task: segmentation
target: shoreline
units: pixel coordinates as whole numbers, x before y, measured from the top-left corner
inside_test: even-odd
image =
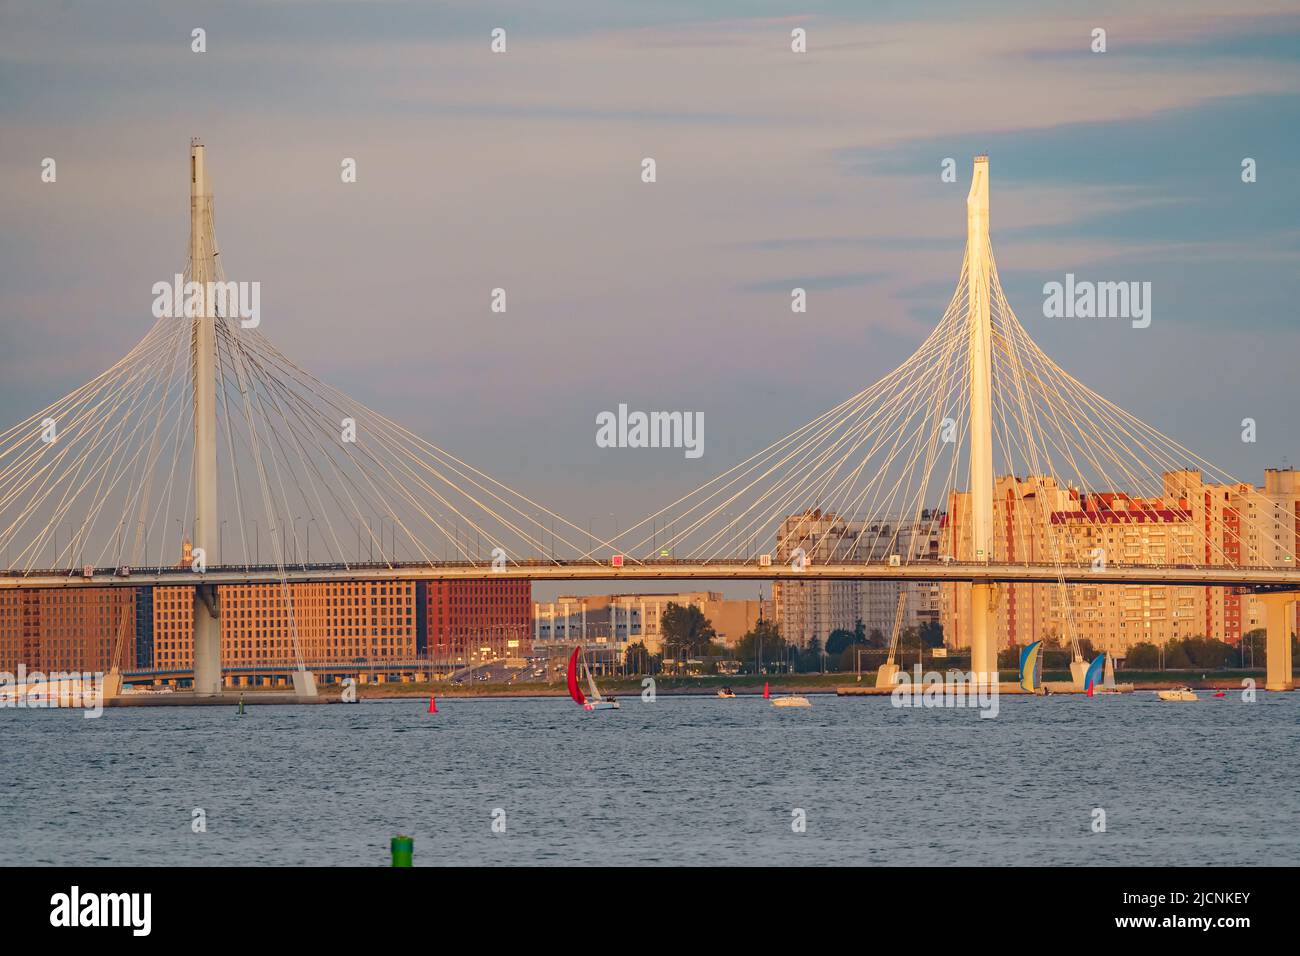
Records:
[[[420,684],[370,684],[357,686],[358,699],[447,698],[471,698],[490,699],[568,697],[563,684],[484,684],[478,687],[456,686],[428,682]],[[874,674],[866,675],[860,683],[850,674],[783,675],[780,679],[766,678],[771,694],[878,696],[889,692],[875,689]],[[1264,672],[1232,674],[1206,672],[1204,676],[1153,677],[1145,674],[1123,675],[1120,684],[1133,684],[1133,692],[1173,689],[1185,686],[1208,691],[1242,691],[1242,679],[1252,678],[1258,691],[1264,690]],[[764,681],[752,677],[736,678],[707,677],[694,679],[656,678],[655,690],[656,696],[716,696],[719,688],[730,687],[737,696],[761,696]],[[617,697],[639,697],[643,689],[640,679],[600,681],[602,692]],[[1008,679],[1004,673],[1001,693],[1020,694],[1014,674]],[[1067,683],[1071,679],[1067,673],[1044,675],[1044,684]],[[848,689],[847,694],[840,694],[840,688]],[[1062,694],[1083,692],[1055,691]]]
[[[655,696],[716,697],[718,689],[729,686],[737,697],[761,697],[765,682],[773,696],[793,694],[825,696],[866,697],[889,696],[893,689],[875,688],[875,673],[865,674],[859,683],[850,672],[825,674],[783,675],[778,678],[733,677],[655,678]],[[357,700],[497,699],[568,698],[564,683],[491,683],[452,685],[442,681],[417,683],[372,683],[356,685]],[[104,701],[110,707],[186,706],[190,705],[235,706],[242,697],[248,705],[342,703],[339,685],[322,685],[318,697],[302,699],[283,688],[226,688],[218,698],[196,698],[183,689],[172,693],[130,693]],[[1120,686],[1133,688],[1120,693],[1151,692],[1187,686],[1202,692],[1242,692],[1244,679],[1253,679],[1256,691],[1264,691],[1264,672],[1219,672],[1195,675],[1141,672],[1121,674]],[[629,700],[641,697],[644,677],[601,681],[601,690],[608,695]],[[1069,674],[1050,672],[1042,679],[1054,696],[1072,696],[1084,693],[1071,687]],[[1002,672],[998,694],[1010,696],[1024,695],[1014,673]],[[927,685],[916,685],[919,693]]]

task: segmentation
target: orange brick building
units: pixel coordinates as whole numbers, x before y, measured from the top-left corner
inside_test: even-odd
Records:
[[[487,657],[511,657],[531,654],[531,582],[490,580],[443,582],[406,581],[231,585],[218,589],[224,666],[296,663],[295,638],[307,665],[428,660],[445,664]],[[190,587],[0,590],[0,670],[15,671],[21,662],[30,669],[107,671],[116,649],[119,665],[128,670],[186,670],[192,667],[194,590]]]
[[[219,588],[219,600],[223,665],[296,662],[295,635],[304,661],[311,662],[345,663],[375,660],[412,660],[424,656],[416,620],[416,582],[331,582],[327,583],[230,585]],[[192,616],[193,588],[155,588],[153,628],[154,668],[182,670],[191,666],[193,649]]]
[[[0,669],[13,673],[21,662],[30,670],[53,671],[107,671],[115,646],[127,665],[134,653],[136,629],[135,589],[96,588],[92,589],[12,590],[0,591]]]

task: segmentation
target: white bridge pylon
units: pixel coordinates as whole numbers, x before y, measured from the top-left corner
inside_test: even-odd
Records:
[[[971,186],[967,201],[967,246],[966,250],[968,359],[969,370],[971,530],[975,561],[991,561],[994,553],[993,521],[992,380],[992,342],[990,277],[993,273],[989,228],[989,172],[987,156],[977,156],[974,161]],[[980,681],[997,674],[997,652],[992,617],[995,585],[973,584],[971,596],[971,635],[972,671]]]

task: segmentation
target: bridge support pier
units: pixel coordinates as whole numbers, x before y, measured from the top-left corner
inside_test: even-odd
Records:
[[[195,587],[193,619],[194,623],[193,645],[194,675],[193,692],[200,695],[218,695],[222,692],[221,672],[220,619],[215,585],[199,585]]]
[[[317,687],[314,674],[304,668],[299,667],[293,674],[293,684],[295,693],[298,697],[307,698],[315,698],[317,694]]]
[[[1266,622],[1266,648],[1267,664],[1265,689],[1271,691],[1285,691],[1294,689],[1292,646],[1289,607],[1300,598],[1300,592],[1282,592],[1256,595],[1264,603]]]
[[[971,669],[977,681],[990,680],[996,682],[998,678],[996,636],[996,628],[994,618],[995,592],[996,584],[973,584],[971,596]]]

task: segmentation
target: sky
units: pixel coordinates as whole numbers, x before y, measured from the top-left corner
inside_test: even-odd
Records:
[[[1300,461],[1300,422],[1294,414],[1300,269],[1300,4],[1246,0],[1109,3],[443,2],[1,2],[0,23],[0,423],[22,420],[111,365],[151,327],[151,285],[185,266],[190,136],[205,141],[226,274],[262,283],[262,332],[316,375],[601,536],[641,519],[869,385],[905,360],[939,319],[959,276],[972,154],[990,154],[993,244],[1007,297],[1035,341],[1074,377],[1237,477],[1260,483],[1263,469]],[[1043,285],[1065,277],[1152,283],[1152,324],[1043,317]],[[596,416],[618,407],[703,413],[705,452],[597,447]],[[790,312],[791,287],[807,289],[808,312]],[[807,30],[807,53],[790,51],[792,29]],[[642,158],[655,158],[657,182],[641,182]],[[57,182],[41,182],[43,158],[57,160]],[[506,313],[490,311],[492,289],[506,289]],[[341,182],[342,159],[356,159],[357,182]],[[1257,420],[1257,442],[1241,442],[1244,417]],[[490,33],[505,29],[507,52],[492,54]],[[207,52],[191,52],[193,28],[206,30]],[[1093,29],[1106,30],[1106,53],[1091,52]],[[1241,182],[1245,157],[1256,161],[1257,182]],[[956,159],[957,182],[939,177],[946,157]]]

